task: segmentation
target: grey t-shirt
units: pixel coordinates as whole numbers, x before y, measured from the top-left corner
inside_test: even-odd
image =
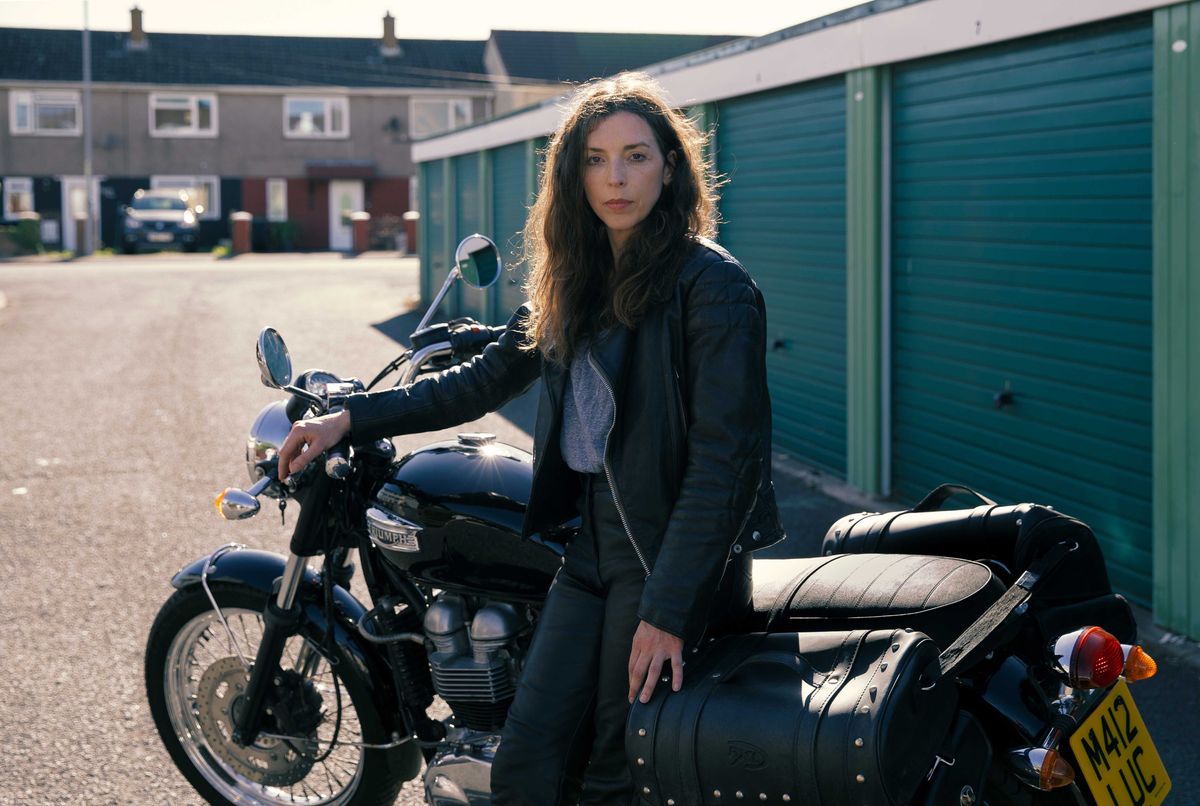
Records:
[[[604,471],[604,450],[614,416],[614,401],[611,393],[589,357],[591,344],[584,344],[571,363],[565,390],[561,434],[561,451],[566,464],[575,471],[583,473],[600,473]]]

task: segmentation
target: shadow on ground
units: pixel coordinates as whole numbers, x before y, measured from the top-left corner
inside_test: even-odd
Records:
[[[420,322],[422,312],[412,310],[371,326],[406,349],[409,345],[409,338]]]

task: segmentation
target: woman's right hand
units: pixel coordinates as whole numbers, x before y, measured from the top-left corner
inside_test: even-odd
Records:
[[[300,471],[318,456],[338,444],[350,432],[350,414],[347,409],[340,412],[295,422],[278,452],[278,477],[281,482],[286,482],[290,475]]]

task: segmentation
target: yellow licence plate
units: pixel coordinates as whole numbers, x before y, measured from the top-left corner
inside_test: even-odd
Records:
[[[1163,802],[1171,788],[1171,782],[1142,718],[1135,705],[1126,682],[1122,677],[1097,708],[1083,721],[1070,738],[1070,745],[1074,753],[1077,767],[1082,774],[1095,801],[1102,806],[1157,806]]]

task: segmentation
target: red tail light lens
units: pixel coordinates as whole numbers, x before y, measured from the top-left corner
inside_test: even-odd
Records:
[[[1060,637],[1055,645],[1055,652],[1060,668],[1069,676],[1072,687],[1085,689],[1104,688],[1115,682],[1122,673],[1125,657],[1124,649],[1117,638],[1101,628],[1092,626]]]

